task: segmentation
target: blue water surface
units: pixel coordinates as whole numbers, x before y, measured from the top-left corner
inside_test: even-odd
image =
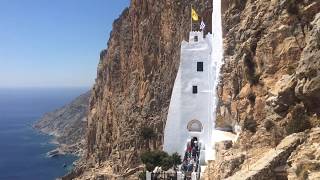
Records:
[[[76,157],[70,155],[51,158],[46,157],[47,152],[55,148],[55,145],[50,144],[51,137],[43,135],[37,132],[32,128],[32,124],[40,118],[44,113],[55,110],[69,102],[74,98],[88,90],[88,88],[20,88],[16,89],[10,88],[2,88],[0,91],[0,180],[52,180],[65,174],[72,168],[72,164],[76,159]],[[68,167],[63,167],[65,163]]]

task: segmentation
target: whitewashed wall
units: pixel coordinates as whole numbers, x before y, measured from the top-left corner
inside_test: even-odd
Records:
[[[170,103],[164,137],[164,150],[170,153],[178,152],[183,157],[187,141],[193,136],[199,137],[201,143],[205,149],[201,155],[201,159],[209,160],[213,160],[215,155],[214,146],[216,140],[228,138],[220,135],[214,130],[215,124],[215,111],[218,101],[217,92],[216,92],[219,81],[220,69],[223,63],[223,43],[222,30],[221,7],[221,0],[213,0],[212,27],[212,31],[213,35],[209,35],[204,39],[202,39],[202,32],[190,32],[189,42],[183,41],[181,47],[181,56],[180,65],[174,86]],[[200,133],[189,133],[187,129],[188,121],[196,119],[202,122],[203,126],[203,131]],[[197,72],[197,61],[204,61],[204,72]],[[198,94],[192,94],[192,86],[194,85],[198,86]],[[199,38],[199,42],[194,42],[194,37],[196,34]]]
[[[212,81],[212,73],[211,42],[212,36],[208,35],[204,40],[202,32],[191,32],[190,35],[189,42],[183,41],[181,47],[181,58],[178,73],[175,82],[170,103],[164,137],[164,150],[170,153],[178,152],[183,157],[187,141],[193,136],[198,136],[202,145],[211,149],[211,132],[213,129],[212,108],[213,110],[212,102],[213,98],[212,89],[213,82]],[[201,133],[190,133],[187,128],[188,123],[194,119],[198,120],[202,123],[203,129]],[[203,72],[197,72],[197,62],[203,62]],[[198,89],[198,94],[192,94],[192,87],[197,85]],[[198,42],[194,42],[194,36],[198,36]]]

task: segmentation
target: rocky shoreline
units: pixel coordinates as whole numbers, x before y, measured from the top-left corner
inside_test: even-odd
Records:
[[[57,148],[47,153],[47,157],[55,157],[61,155],[71,154],[80,157],[84,155],[85,140],[84,135],[85,137],[86,118],[88,109],[89,100],[91,92],[90,91],[78,97],[70,103],[52,112],[47,113],[38,121],[33,125],[34,129],[39,132],[46,135],[52,136],[50,143],[57,145]]]

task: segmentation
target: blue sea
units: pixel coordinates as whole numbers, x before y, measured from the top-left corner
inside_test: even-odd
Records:
[[[52,180],[65,174],[72,169],[72,164],[76,159],[76,157],[70,155],[51,158],[45,156],[47,152],[55,148],[55,145],[49,143],[52,137],[40,134],[32,128],[32,124],[40,118],[45,113],[56,109],[66,104],[79,95],[87,91],[90,88],[6,88],[2,88],[0,91],[0,180]],[[65,163],[67,166],[63,167]]]

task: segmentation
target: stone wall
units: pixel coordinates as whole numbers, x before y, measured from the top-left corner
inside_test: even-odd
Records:
[[[320,53],[319,46],[319,30],[320,2],[316,0],[276,0],[238,1],[226,1],[223,17],[224,21],[224,64],[221,75],[221,82],[218,89],[220,102],[217,111],[217,127],[232,127],[237,123],[243,128],[238,141],[223,154],[230,160],[222,159],[211,164],[213,173],[210,179],[220,179],[216,177],[227,177],[232,175],[240,169],[244,169],[253,164],[261,158],[261,154],[277,146],[281,140],[290,134],[303,131],[312,127],[319,126],[320,121],[319,114],[319,103],[320,86],[319,82],[320,72],[319,57]],[[230,174],[225,174],[218,169],[227,169],[233,167],[231,171],[225,170]],[[238,162],[235,168],[233,162]]]

